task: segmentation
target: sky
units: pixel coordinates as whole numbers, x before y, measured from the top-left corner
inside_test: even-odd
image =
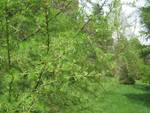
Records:
[[[121,18],[122,24],[123,26],[127,26],[127,25],[129,26],[127,27],[126,28],[124,32],[125,33],[127,37],[132,37],[136,36],[140,38],[139,39],[141,43],[146,45],[150,45],[150,40],[147,40],[143,37],[142,37],[140,33],[143,28],[140,22],[139,11],[140,11],[139,8],[143,7],[145,4],[146,6],[146,4],[145,0],[136,0],[135,4],[135,7],[130,5],[129,4],[134,2],[135,0],[121,0],[121,3],[125,5],[122,5],[122,9],[121,13],[122,17],[121,16],[122,20]],[[91,5],[86,3],[85,1],[84,3],[84,0],[80,0],[80,3],[80,4],[85,5],[87,5],[83,7],[85,7],[85,11],[89,14],[90,14],[92,10],[92,6]],[[103,0],[93,0],[91,1],[96,3],[100,1],[105,1]],[[106,6],[105,10],[109,9]],[[130,24],[131,27],[129,27]],[[81,2],[82,1],[82,3]]]
[[[138,36],[141,43],[146,45],[150,45],[150,40],[147,40],[143,37],[142,37],[140,33],[142,29],[144,29],[140,22],[139,8],[144,7],[142,6],[146,5],[146,1],[144,0],[137,0],[135,4],[136,7],[134,7],[127,5],[123,5],[122,8],[122,13],[126,19],[127,21],[131,26],[130,28],[127,28],[126,33],[128,35]],[[122,0],[122,3],[132,3],[135,1],[133,0]]]

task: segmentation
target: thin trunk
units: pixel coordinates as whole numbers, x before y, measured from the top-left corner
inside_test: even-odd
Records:
[[[14,79],[14,77],[13,74],[10,82],[9,85],[9,94],[8,101],[11,102],[12,96],[13,85]]]
[[[5,33],[6,31],[6,37],[7,51],[7,57],[8,69],[9,69],[11,65],[11,61],[10,50],[10,40],[9,27],[9,23],[8,16],[7,11],[8,13],[7,3],[6,6],[6,10],[5,8],[6,15],[5,13],[6,18],[5,16],[6,26],[5,24],[6,28],[4,29],[6,29]]]
[[[49,51],[50,45],[50,41],[49,28],[49,17],[48,4],[46,4],[45,13],[45,20],[46,28],[47,42],[47,54]]]

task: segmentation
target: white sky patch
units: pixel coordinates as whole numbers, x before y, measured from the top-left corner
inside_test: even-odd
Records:
[[[92,5],[88,3],[84,0],[79,0],[80,7],[82,7],[85,12],[89,15],[92,14]]]
[[[140,33],[140,32],[143,28],[140,22],[139,8],[143,7],[145,5],[146,1],[144,0],[136,0],[136,3],[135,0],[121,0],[122,5],[123,3],[122,8],[121,14],[122,18],[121,16],[122,27],[124,27],[123,31],[126,35],[129,38],[136,37],[134,36],[139,37],[139,39],[141,43],[146,45],[150,45],[150,40],[146,40]],[[79,0],[81,5],[82,5],[83,8],[84,6],[84,10],[87,14],[91,14],[92,12],[92,5],[88,3],[84,0]],[[105,1],[103,0],[90,0],[94,3],[98,3],[101,4]],[[107,8],[109,7],[107,7],[102,8],[106,11],[110,10]],[[108,2],[112,1],[113,0],[108,0]]]
[[[132,36],[130,37],[138,36],[141,43],[146,45],[150,45],[150,40],[148,39],[147,41],[140,33],[140,32],[143,28],[140,22],[141,21],[140,19],[139,8],[143,7],[144,5],[145,7],[145,2],[146,4],[145,0],[137,0],[135,4],[135,6],[129,5],[130,4],[131,4],[135,1],[133,0],[122,0],[122,3],[126,4],[122,6],[122,14],[124,14],[124,17],[128,23],[131,27],[127,27],[127,28],[126,32],[127,36]]]

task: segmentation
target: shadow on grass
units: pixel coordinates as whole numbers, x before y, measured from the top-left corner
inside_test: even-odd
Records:
[[[136,84],[132,87],[138,90],[140,90],[144,92],[142,93],[133,93],[125,94],[126,97],[131,101],[135,103],[143,105],[149,107],[150,105],[150,85],[144,84]]]
[[[143,105],[149,107],[150,107],[150,93],[146,93],[136,94],[131,93],[129,94],[125,94],[126,97],[128,97],[128,99],[132,102]]]
[[[144,91],[145,92],[149,92],[150,94],[150,85],[144,84],[135,84],[133,87],[133,88]]]

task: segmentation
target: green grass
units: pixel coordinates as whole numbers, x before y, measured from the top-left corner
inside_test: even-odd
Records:
[[[135,85],[122,85],[118,84],[115,80],[110,80],[104,83],[103,84],[106,90],[107,91],[102,90],[102,88],[97,89],[96,94],[97,95],[88,94],[89,100],[86,104],[82,105],[72,106],[74,107],[69,107],[67,108],[71,110],[69,111],[63,111],[63,113],[150,113],[150,86],[147,84],[142,83],[138,81]],[[87,95],[87,93],[84,94]]]

